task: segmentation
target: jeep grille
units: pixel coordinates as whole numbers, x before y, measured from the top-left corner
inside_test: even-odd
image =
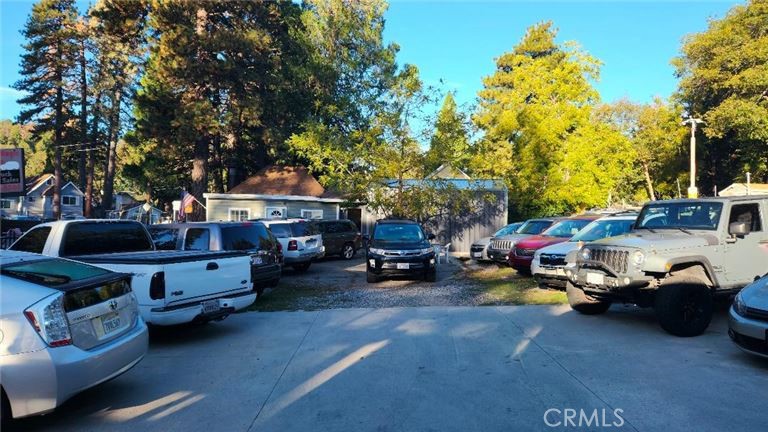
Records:
[[[606,249],[594,248],[592,252],[591,260],[599,262],[620,273],[627,273],[628,269],[629,252],[625,251]]]
[[[491,244],[491,248],[498,250],[511,250],[514,243],[513,241],[509,240],[494,240]]]

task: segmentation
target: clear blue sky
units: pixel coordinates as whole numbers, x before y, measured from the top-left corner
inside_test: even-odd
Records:
[[[738,1],[720,0],[698,1],[549,1],[524,2],[511,0],[490,2],[460,1],[415,1],[393,0],[386,15],[385,39],[400,44],[399,62],[417,64],[426,83],[434,85],[443,80],[442,90],[455,90],[459,103],[471,103],[481,87],[481,78],[494,72],[494,58],[512,48],[520,39],[529,25],[551,19],[559,29],[559,41],[575,40],[588,52],[604,63],[597,87],[605,101],[609,101],[624,97],[641,102],[648,101],[654,96],[668,97],[677,86],[669,60],[677,54],[684,35],[706,29],[708,19],[722,17]],[[18,78],[18,67],[23,39],[20,34],[33,2],[22,0],[0,0],[0,119],[15,117],[19,110],[16,100],[19,94],[10,87]],[[83,9],[89,2],[81,0],[78,4]]]

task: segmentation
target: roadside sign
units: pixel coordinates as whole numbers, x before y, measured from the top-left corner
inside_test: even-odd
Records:
[[[25,192],[24,163],[24,156],[23,149],[19,148],[10,148],[8,149],[0,149],[0,195],[9,197],[18,196],[23,196]]]

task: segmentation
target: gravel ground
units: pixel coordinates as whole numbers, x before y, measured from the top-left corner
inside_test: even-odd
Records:
[[[250,310],[313,310],[335,308],[377,308],[431,306],[469,306],[506,304],[490,293],[482,283],[475,279],[468,277],[468,271],[494,272],[498,270],[495,264],[479,265],[473,262],[454,259],[449,263],[441,263],[438,268],[437,282],[431,283],[420,280],[409,280],[405,279],[387,280],[372,284],[367,283],[365,279],[365,262],[361,256],[349,261],[334,259],[327,259],[313,264],[307,272],[301,273],[286,269],[278,287],[268,292],[253,305]],[[514,276],[513,279],[520,279],[527,283],[532,283],[529,278]]]

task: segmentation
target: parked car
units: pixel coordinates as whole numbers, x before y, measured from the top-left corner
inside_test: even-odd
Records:
[[[489,261],[491,260],[488,255],[487,250],[492,238],[496,237],[500,237],[516,233],[516,232],[523,224],[523,222],[517,222],[510,224],[503,227],[497,231],[490,237],[485,237],[476,241],[471,245],[470,252],[470,258],[479,261]]]
[[[367,282],[372,283],[378,282],[382,277],[400,275],[416,276],[431,282],[436,281],[436,269],[435,252],[429,241],[436,237],[431,234],[427,235],[421,226],[416,222],[410,220],[388,219],[378,220],[373,229],[373,233],[368,242],[366,253],[366,272]]]
[[[362,248],[362,236],[356,224],[350,220],[343,219],[341,220],[315,220],[310,222],[321,235],[326,255],[338,255],[342,258],[348,260],[353,258],[358,250]]]
[[[585,314],[597,314],[605,312],[612,302],[625,302],[653,308],[663,329],[676,336],[695,336],[705,331],[712,319],[714,298],[733,295],[765,272],[765,266],[768,261],[768,231],[763,218],[768,214],[768,196],[735,196],[728,197],[658,201],[648,203],[643,208],[631,233],[623,236],[596,241],[579,249],[573,265],[565,268],[569,280],[566,289],[571,308]]]
[[[585,244],[604,238],[619,236],[630,231],[637,218],[637,214],[628,212],[603,217],[590,223],[568,241],[547,246],[536,251],[531,264],[531,271],[540,288],[552,288],[565,290],[567,279],[565,273],[566,257],[569,253],[577,250]]]
[[[131,276],[73,261],[20,252],[0,251],[0,330],[0,396],[1,400],[0,415],[5,426],[11,417],[17,418],[46,413],[53,410],[75,394],[121,375],[141,361],[148,349],[148,329],[139,314],[137,300],[131,289]]]
[[[14,243],[10,249],[41,254],[54,257],[62,257],[92,264],[114,271],[132,274],[132,288],[139,301],[139,310],[145,322],[157,325],[171,325],[195,321],[202,322],[224,319],[230,314],[253,303],[257,295],[250,282],[250,257],[242,252],[184,251],[156,251],[150,235],[141,223],[128,220],[74,220],[46,223],[33,227]]]
[[[284,264],[292,266],[297,271],[303,272],[309,269],[313,261],[325,255],[325,249],[321,235],[309,221],[301,219],[287,219],[283,220],[260,220],[266,225],[281,244],[284,258]]]
[[[736,296],[729,312],[729,329],[728,333],[731,338],[742,350],[761,357],[768,358],[768,273],[765,276],[746,287],[740,292]],[[768,271],[768,264],[763,268]]]
[[[562,218],[541,218],[539,219],[532,219],[525,221],[521,227],[513,233],[499,236],[493,236],[487,249],[487,256],[494,262],[507,264],[507,256],[517,242],[528,237],[539,234],[547,229]]]
[[[273,287],[277,285],[280,279],[283,255],[280,243],[264,224],[259,222],[194,222],[190,223],[180,223],[151,225],[147,227],[157,250],[231,251],[242,251],[250,254],[251,270],[251,280],[255,291],[260,297],[266,287]]]
[[[507,261],[508,265],[512,267],[519,272],[527,274],[531,273],[531,265],[535,252],[544,247],[551,245],[565,242],[575,235],[591,222],[600,217],[597,215],[582,215],[563,219],[553,225],[539,235],[530,236],[517,242],[508,254]]]

